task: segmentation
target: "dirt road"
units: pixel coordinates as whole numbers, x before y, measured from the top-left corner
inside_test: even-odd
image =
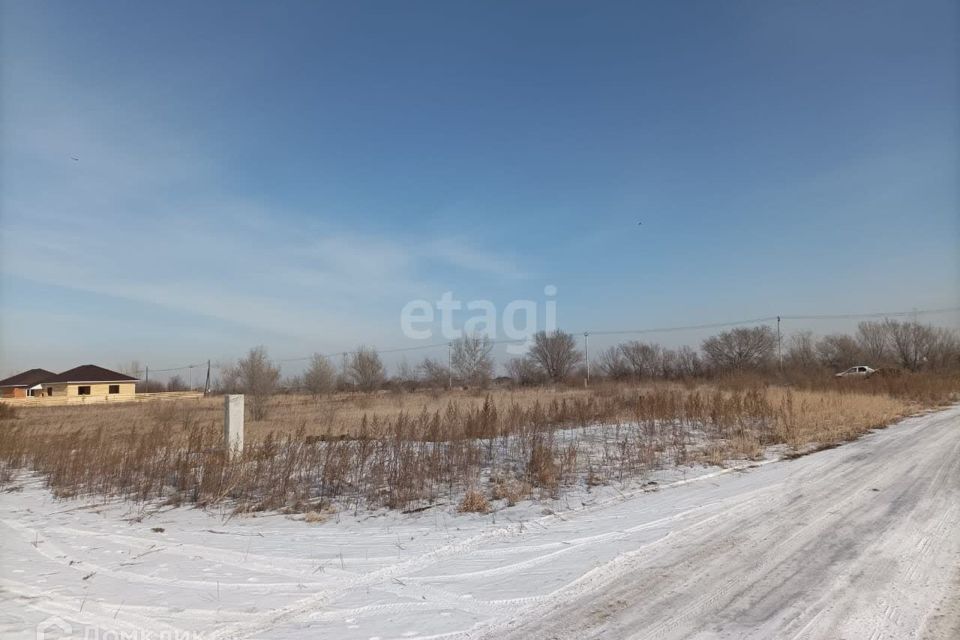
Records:
[[[318,525],[277,514],[233,519],[228,511],[139,506],[121,501],[54,501],[39,478],[27,476],[0,496],[0,637],[33,638],[50,624],[74,637],[193,637],[207,640],[241,638],[470,638],[845,639],[918,638],[952,640],[960,635],[960,406],[938,413],[909,419],[843,446],[790,461],[764,463],[742,471],[677,469],[658,472],[661,490],[622,494],[610,486],[570,493],[544,514],[544,503],[529,502],[485,516],[456,514],[452,504],[407,516],[395,512],[341,513]]]
[[[709,507],[675,519],[671,533],[656,545],[629,552],[610,565],[598,568],[598,578],[549,603],[529,609],[513,627],[512,638],[780,638],[805,639],[956,638],[960,567],[960,411],[954,409],[912,420],[839,448],[749,473],[751,481],[763,477],[764,483],[743,482],[744,486],[698,487]]]

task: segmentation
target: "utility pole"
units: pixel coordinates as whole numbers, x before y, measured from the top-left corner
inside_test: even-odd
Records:
[[[589,387],[590,371],[590,364],[588,348],[588,340],[589,332],[583,332],[584,342],[584,353],[586,368],[585,387]]]
[[[145,368],[145,386],[144,391],[145,393],[149,393],[149,367],[148,364]]]
[[[452,342],[448,344],[448,363],[447,361],[448,369],[448,390],[452,390]]]
[[[210,391],[210,384],[211,364],[208,358],[207,365],[206,379],[204,387],[204,396],[208,395]]]
[[[783,365],[782,356],[781,323],[781,318],[778,314],[777,319],[777,339],[778,361],[779,368],[782,372]]]

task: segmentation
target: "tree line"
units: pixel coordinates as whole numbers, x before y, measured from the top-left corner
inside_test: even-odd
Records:
[[[861,363],[876,368],[895,368],[909,371],[932,370],[960,370],[960,336],[956,331],[908,321],[886,320],[860,323],[854,335],[838,333],[817,337],[810,331],[797,332],[781,341],[770,326],[739,327],[708,337],[695,349],[686,345],[672,350],[652,342],[630,341],[603,349],[590,363],[590,376],[611,380],[680,379],[700,378],[734,372],[772,372],[781,367],[808,372],[838,371]],[[336,391],[375,391],[387,388],[445,388],[453,386],[486,389],[494,381],[525,386],[583,379],[588,372],[584,354],[575,335],[559,331],[535,333],[527,353],[504,363],[506,375],[495,379],[496,364],[492,356],[493,342],[485,335],[464,336],[451,344],[448,362],[429,357],[414,366],[402,360],[391,377],[375,347],[363,346],[344,357],[338,365],[323,355],[313,354],[304,373],[282,380],[280,370],[269,358],[265,347],[256,347],[235,364],[222,369],[217,390],[221,392],[243,392],[251,396],[251,406],[255,419],[263,418],[266,398],[279,391],[308,393],[315,396]]]

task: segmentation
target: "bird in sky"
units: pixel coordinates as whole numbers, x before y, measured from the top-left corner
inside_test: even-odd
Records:
[[[75,156],[71,156],[71,159],[74,161],[79,161],[79,158]]]

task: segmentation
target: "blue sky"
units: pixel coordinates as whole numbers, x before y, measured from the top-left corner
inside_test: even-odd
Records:
[[[110,366],[136,359],[155,368],[234,356],[259,343],[279,358],[343,350],[364,342],[385,348],[412,345],[400,332],[399,311],[407,301],[452,291],[458,299],[542,300],[545,285],[556,285],[560,326],[574,331],[707,323],[770,315],[845,313],[960,305],[958,10],[955,2],[524,2],[36,3],[4,1],[2,7],[0,186],[0,374],[38,365],[55,369],[90,361]],[[807,327],[822,332],[847,327],[823,323]],[[670,335],[667,344],[700,338]]]

